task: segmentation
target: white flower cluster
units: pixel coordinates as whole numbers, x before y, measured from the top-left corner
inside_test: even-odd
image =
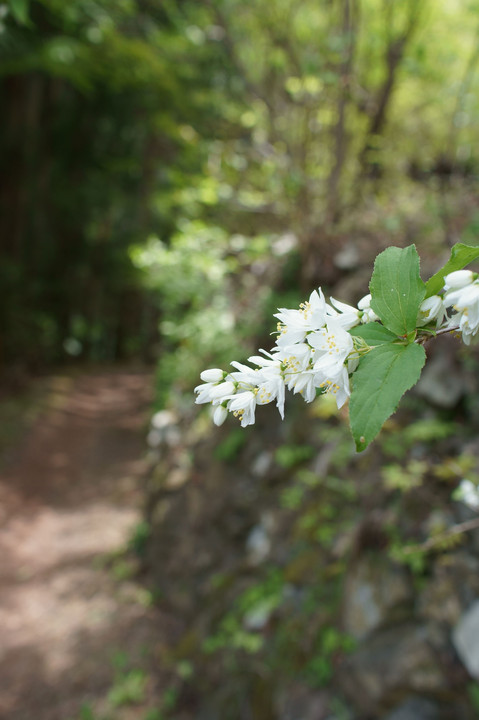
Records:
[[[359,357],[354,347],[353,338],[347,331],[362,321],[369,322],[375,316],[369,306],[370,296],[363,298],[359,309],[332,299],[331,306],[327,304],[321,289],[311,292],[309,301],[301,304],[299,309],[280,308],[275,316],[278,320],[276,345],[271,352],[261,351],[262,355],[249,357],[249,361],[255,368],[236,362],[231,362],[236,371],[228,373],[216,368],[207,370],[201,373],[202,384],[195,388],[197,403],[211,402],[214,408],[213,417],[215,423],[221,426],[230,411],[238,418],[243,427],[254,423],[256,405],[263,405],[275,401],[282,418],[284,417],[285,389],[301,394],[306,402],[311,402],[319,392],[334,394],[338,408],[342,407],[350,395],[349,375],[357,366]]]
[[[462,334],[462,338],[465,344],[469,345],[472,340],[476,339],[479,333],[479,283],[478,274],[468,270],[460,270],[451,273],[444,278],[445,282],[444,288],[445,292],[443,300],[444,308],[450,308],[455,312],[448,321],[448,327],[457,328]]]
[[[380,321],[370,306],[371,294],[363,297],[356,308],[331,298],[331,304],[326,303],[322,289],[311,292],[309,300],[296,309],[280,308],[275,316],[278,320],[276,344],[270,353],[260,349],[261,355],[251,356],[248,360],[254,367],[236,362],[231,363],[235,370],[229,373],[214,367],[201,373],[202,384],[195,388],[196,403],[211,403],[213,407],[213,419],[216,425],[222,425],[230,411],[239,419],[242,427],[255,423],[255,407],[275,401],[282,418],[284,417],[285,389],[300,393],[306,402],[310,402],[320,393],[332,393],[335,397],[338,409],[342,407],[350,395],[349,378],[358,365],[361,350],[368,351],[369,347],[359,339],[354,339],[348,331],[358,324]],[[466,345],[479,334],[479,284],[478,275],[468,270],[460,270],[445,276],[444,296],[432,295],[421,304],[417,320],[418,329],[447,331],[459,330]]]
[[[444,276],[444,292],[443,297],[436,295],[429,297],[422,303],[417,322],[420,329],[435,322],[436,330],[449,331],[457,330],[461,332],[464,343],[468,345],[479,335],[479,285],[478,274],[468,270],[458,270]]]

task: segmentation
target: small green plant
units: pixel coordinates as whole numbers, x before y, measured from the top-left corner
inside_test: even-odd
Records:
[[[287,509],[292,510],[298,509],[301,505],[304,497],[305,490],[302,486],[295,485],[282,491],[280,500],[282,507]]]
[[[135,527],[128,544],[129,549],[136,553],[139,557],[143,557],[146,551],[147,544],[151,534],[151,525],[145,520],[141,520]]]
[[[203,645],[203,650],[209,654],[221,649],[237,651],[242,650],[249,654],[257,654],[263,646],[264,642],[263,636],[256,630],[248,629],[256,626],[260,628],[274,611],[282,603],[284,582],[282,572],[278,570],[271,570],[263,581],[252,586],[240,595],[235,604],[234,609],[223,617],[216,632],[206,639]]]
[[[90,704],[87,703],[82,705],[78,718],[78,720],[107,720],[107,719],[96,714]]]
[[[479,683],[475,682],[468,685],[468,692],[469,698],[473,707],[475,711],[479,714]]]
[[[314,448],[308,445],[283,445],[276,450],[275,455],[275,459],[278,464],[285,469],[289,469],[310,459],[314,453]]]
[[[428,470],[429,466],[428,462],[417,460],[411,460],[405,467],[398,464],[388,465],[382,469],[382,474],[385,486],[389,489],[396,490],[400,490],[406,492],[421,485]]]
[[[216,448],[214,452],[214,455],[216,459],[226,462],[233,462],[245,444],[247,439],[244,433],[237,429],[229,434]]]
[[[115,679],[113,686],[108,694],[108,699],[111,704],[116,707],[126,705],[131,705],[138,704],[144,701],[148,678],[146,672],[140,669],[133,669],[133,670],[118,673]]]
[[[341,632],[335,626],[328,626],[321,631],[318,638],[316,651],[306,665],[304,670],[305,676],[309,684],[314,687],[323,687],[328,684],[332,677],[333,673],[333,660],[336,655],[347,653],[352,651],[355,646],[355,642],[353,638]]]

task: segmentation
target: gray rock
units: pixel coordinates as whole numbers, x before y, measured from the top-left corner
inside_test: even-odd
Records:
[[[361,259],[359,250],[356,245],[352,243],[348,243],[334,256],[333,261],[335,266],[342,270],[351,270],[357,267]]]
[[[446,673],[441,665],[437,648],[442,639],[433,634],[428,627],[407,623],[403,623],[379,632],[362,643],[358,650],[349,657],[341,670],[340,680],[345,692],[357,707],[367,712],[386,710],[401,699],[415,694],[440,695],[447,684]]]
[[[262,478],[266,476],[272,465],[273,460],[272,453],[267,451],[262,451],[255,459],[252,464],[251,469],[252,473],[257,477]]]
[[[343,610],[343,620],[346,631],[358,640],[362,639],[375,629],[400,616],[402,610],[411,604],[413,591],[407,572],[402,567],[393,564],[386,558],[375,555],[366,555],[361,558],[349,572],[346,579]]]
[[[272,545],[271,534],[275,525],[275,520],[272,512],[266,512],[261,515],[260,523],[251,529],[246,541],[247,561],[250,565],[257,566],[266,560],[271,553]]]
[[[458,372],[457,363],[448,353],[443,354],[435,354],[428,362],[415,389],[418,394],[433,405],[443,408],[451,408],[455,407],[461,398],[467,393],[469,385],[468,381],[463,372]],[[444,382],[444,378],[447,378],[447,382]]]
[[[330,697],[326,690],[314,690],[298,682],[294,684],[278,689],[276,705],[276,711],[278,720],[335,720],[335,716],[331,714],[330,705]],[[350,718],[345,709],[343,717]]]
[[[426,699],[422,698],[409,698],[385,717],[384,720],[440,720],[442,716],[440,711],[437,705]]]
[[[472,677],[479,680],[479,600],[476,600],[458,622],[453,631],[452,638],[454,646],[459,657]]]
[[[421,616],[430,620],[447,625],[451,628],[458,624],[461,617],[465,611],[479,595],[479,561],[473,556],[462,550],[443,558],[441,562],[435,563],[432,576],[428,581],[418,598],[418,611]]]

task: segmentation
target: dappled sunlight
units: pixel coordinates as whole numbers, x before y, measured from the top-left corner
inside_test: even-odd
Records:
[[[477,1],[383,0],[167,0],[5,0],[0,3],[0,152],[5,179],[0,185],[0,716],[13,720],[474,720],[479,712],[479,276],[479,50]]]

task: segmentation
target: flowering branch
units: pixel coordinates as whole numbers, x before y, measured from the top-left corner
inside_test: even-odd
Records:
[[[458,331],[464,343],[469,344],[479,336],[479,274],[463,269],[464,265],[479,257],[479,248],[458,244],[452,250],[449,262],[425,284],[419,276],[419,258],[413,245],[404,249],[391,247],[377,256],[370,284],[370,293],[364,296],[355,307],[331,298],[328,304],[320,287],[312,292],[308,301],[300,304],[299,309],[280,308],[275,315],[278,321],[276,342],[270,352],[263,350],[247,359],[253,367],[234,361],[231,373],[215,368],[201,372],[202,385],[195,387],[196,403],[212,403],[214,424],[221,425],[230,412],[240,421],[242,428],[255,423],[256,406],[275,402],[283,419],[286,389],[300,394],[308,404],[320,394],[333,394],[339,410],[350,398],[350,422],[357,449],[362,451],[374,439],[385,421],[396,409],[402,394],[417,382],[426,359],[423,345],[432,337]]]

